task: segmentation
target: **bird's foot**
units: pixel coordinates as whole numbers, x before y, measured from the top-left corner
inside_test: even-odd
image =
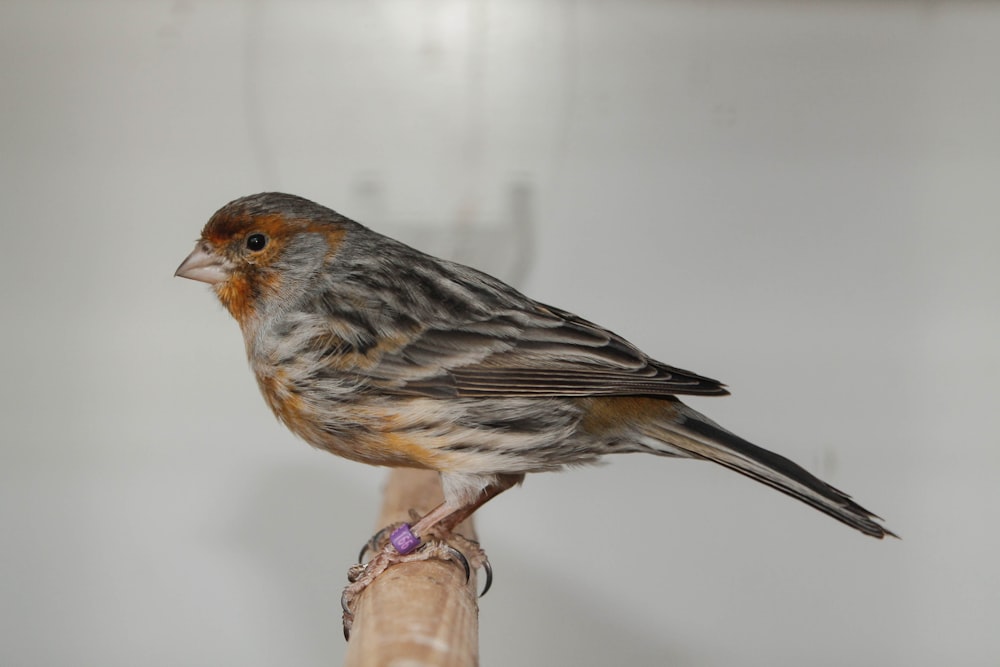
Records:
[[[358,596],[380,575],[390,566],[401,563],[435,559],[452,561],[461,566],[465,572],[467,582],[471,577],[472,567],[484,570],[486,579],[481,596],[488,591],[492,583],[492,568],[487,556],[477,542],[458,534],[431,529],[426,542],[412,533],[408,524],[395,524],[379,531],[362,548],[359,561],[370,551],[375,554],[368,562],[359,562],[348,570],[348,584],[342,595],[343,623],[345,639],[349,637],[354,617],[353,609]]]

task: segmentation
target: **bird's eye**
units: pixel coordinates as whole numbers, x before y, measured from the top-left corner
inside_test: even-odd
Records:
[[[260,251],[267,245],[268,239],[266,235],[259,233],[255,233],[248,236],[246,240],[246,247],[250,250],[256,252]]]

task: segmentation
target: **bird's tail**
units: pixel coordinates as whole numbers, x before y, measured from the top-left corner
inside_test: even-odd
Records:
[[[677,411],[670,421],[651,424],[645,430],[645,444],[661,454],[705,459],[715,462],[785,493],[866,534],[880,539],[886,536],[898,536],[875,521],[880,518],[855,502],[846,494],[821,480],[790,460],[751,443],[728,431],[691,408],[677,401]]]

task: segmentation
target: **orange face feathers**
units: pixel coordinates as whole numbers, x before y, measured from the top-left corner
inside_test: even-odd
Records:
[[[287,295],[288,288],[283,277],[289,274],[287,268],[307,265],[312,254],[313,262],[330,260],[340,246],[346,233],[340,225],[316,221],[308,217],[292,217],[281,211],[256,210],[244,200],[238,200],[219,210],[205,225],[197,248],[183,263],[175,274],[212,284],[221,302],[242,325],[269,302]],[[322,245],[321,253],[302,251]]]

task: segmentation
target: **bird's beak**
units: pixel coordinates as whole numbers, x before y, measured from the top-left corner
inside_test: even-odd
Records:
[[[174,275],[211,284],[215,284],[226,281],[230,277],[232,267],[230,263],[214,252],[212,247],[202,240],[180,265]]]

